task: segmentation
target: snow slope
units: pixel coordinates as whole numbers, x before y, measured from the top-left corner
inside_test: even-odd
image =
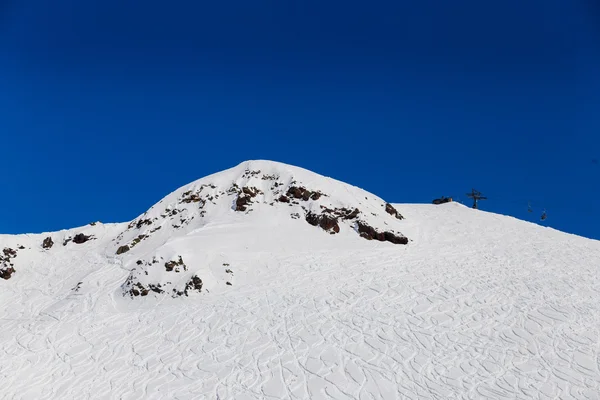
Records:
[[[65,231],[32,235],[0,236],[1,269],[14,268],[9,280],[0,279],[0,399],[431,399],[600,398],[599,342],[600,316],[600,243],[503,216],[474,210],[452,202],[441,206],[390,204],[358,188],[292,166],[266,161],[251,161],[179,188],[130,223],[88,226]],[[91,238],[83,243],[72,242],[80,232]],[[44,250],[41,242],[50,236],[53,246]]]

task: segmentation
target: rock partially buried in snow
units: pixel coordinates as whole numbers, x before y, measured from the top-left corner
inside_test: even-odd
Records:
[[[3,279],[7,280],[11,278],[13,273],[15,273],[15,271],[14,267],[3,267],[5,268],[0,268],[0,278]]]
[[[54,244],[51,237],[46,237],[48,238],[45,238],[42,244],[42,247],[45,249],[51,249]]]
[[[117,255],[123,254],[129,251],[130,249],[131,248],[127,245],[123,245],[118,248],[116,252]]]
[[[93,237],[82,234],[84,233],[79,233],[73,237],[72,241],[77,244],[82,244],[88,241]]]
[[[400,220],[404,219],[404,218],[390,203],[386,203],[385,207],[385,211],[389,214]]]
[[[12,261],[17,255],[17,251],[11,248],[4,248],[0,256],[0,278],[6,280],[10,279],[15,272],[16,272]]]

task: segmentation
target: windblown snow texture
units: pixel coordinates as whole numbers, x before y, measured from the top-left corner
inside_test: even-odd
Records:
[[[95,223],[75,229],[32,235],[0,236],[0,399],[429,399],[600,398],[599,344],[600,314],[600,243],[507,217],[471,209],[455,203],[432,205],[390,204],[368,192],[306,170],[274,162],[251,161],[179,188],[130,223],[114,224]]]

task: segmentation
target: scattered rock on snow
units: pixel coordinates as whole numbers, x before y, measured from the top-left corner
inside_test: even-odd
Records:
[[[178,260],[174,261],[173,260],[166,263],[165,264],[166,271],[171,272],[171,271],[180,272],[180,268],[177,267],[182,266],[184,271],[188,269],[184,262],[181,256],[179,256]]]
[[[92,236],[88,236],[83,234],[84,233],[78,233],[80,234],[76,234],[73,238],[72,241],[77,244],[82,244],[92,239]]]
[[[130,249],[131,248],[127,245],[123,245],[118,248],[116,254],[119,255],[128,252]]]
[[[11,266],[9,267],[0,268],[0,278],[6,280],[10,279],[13,273],[15,273],[15,271],[14,267]]]
[[[185,293],[186,297],[188,295],[188,291],[193,290],[199,292],[201,292],[202,286],[203,288],[203,283],[201,279],[196,275],[195,274],[187,284],[186,283]]]
[[[390,203],[386,203],[385,207],[385,211],[389,214],[400,220],[404,219],[404,218]]]
[[[378,231],[374,228],[362,221],[358,221],[357,225],[360,236],[368,240],[388,241],[395,244],[408,244],[408,238],[401,236],[389,231],[381,232]]]
[[[45,249],[49,249],[53,246],[54,242],[53,242],[51,237],[46,237],[48,238],[45,238],[42,244],[42,247]]]

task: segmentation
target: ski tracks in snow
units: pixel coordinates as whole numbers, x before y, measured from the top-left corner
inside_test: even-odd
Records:
[[[164,300],[149,308],[118,308],[105,289],[116,288],[127,273],[117,262],[102,268],[91,268],[86,281],[98,284],[82,288],[82,294],[56,300],[58,305],[31,318],[1,321],[0,350],[1,398],[10,399],[366,399],[559,399],[598,399],[600,391],[599,351],[600,281],[596,273],[600,250],[569,239],[554,247],[508,230],[486,233],[486,240],[463,243],[444,236],[437,225],[419,227],[416,244],[401,249],[383,246],[352,252],[312,252],[308,254],[257,256],[248,263],[263,268],[259,278],[226,292]]]

